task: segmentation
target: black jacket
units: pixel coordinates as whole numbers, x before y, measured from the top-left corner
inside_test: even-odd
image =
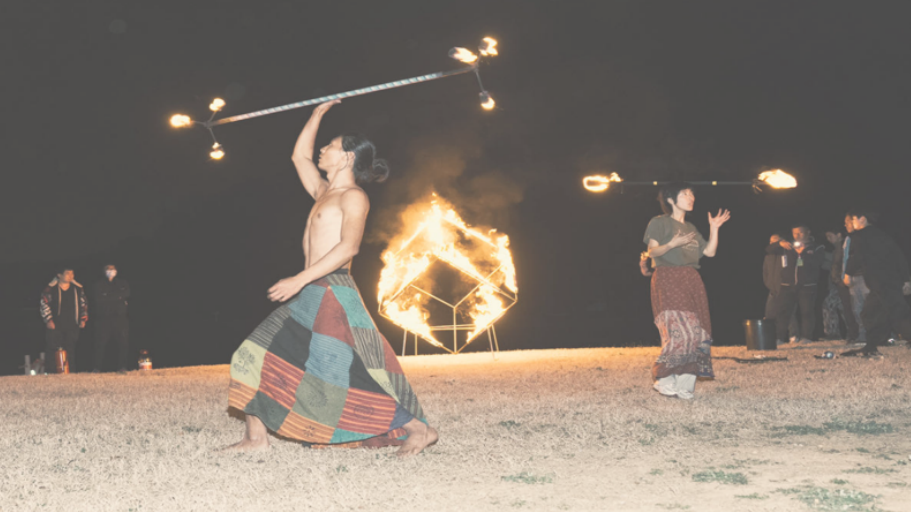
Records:
[[[902,284],[911,280],[907,259],[893,239],[882,230],[875,226],[868,227],[853,232],[846,269],[846,274],[853,276],[860,275],[864,276],[866,286],[872,290],[882,290],[888,288],[901,288]]]
[[[763,263],[763,281],[766,287],[772,294],[776,294],[780,291],[781,283],[781,260],[779,255],[773,254],[766,254]]]
[[[786,250],[778,243],[767,246],[766,253],[770,255],[777,255],[781,272],[781,284],[785,286],[818,286],[820,272],[825,254],[825,247],[810,240],[802,254],[798,254],[795,250]],[[802,260],[802,265],[798,265],[798,260]]]
[[[130,295],[130,290],[129,283],[123,279],[116,277],[112,280],[102,279],[96,282],[93,287],[94,313],[96,319],[126,316],[127,312],[128,299]]]

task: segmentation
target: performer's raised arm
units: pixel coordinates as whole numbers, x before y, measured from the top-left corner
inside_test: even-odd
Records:
[[[334,100],[319,105],[314,110],[311,117],[305,125],[295,145],[292,157],[293,162],[304,187],[315,200],[328,188],[328,181],[322,178],[316,164],[313,159],[315,140],[322,117],[333,105],[340,103],[340,100]]]

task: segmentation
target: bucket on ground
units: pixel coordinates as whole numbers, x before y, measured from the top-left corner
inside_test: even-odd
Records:
[[[747,350],[777,350],[775,321],[772,319],[749,319],[743,321],[746,341]]]

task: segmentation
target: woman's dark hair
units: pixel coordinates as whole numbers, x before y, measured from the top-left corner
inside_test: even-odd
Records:
[[[364,136],[360,134],[342,134],[341,139],[342,149],[346,152],[353,152],[355,156],[353,167],[354,174],[357,184],[386,181],[389,174],[389,167],[385,160],[376,158],[376,150],[375,145]]]
[[[686,182],[673,182],[663,186],[660,191],[657,198],[663,212],[669,215],[673,213],[673,208],[666,200],[671,199],[675,204],[680,193],[685,190],[692,190],[692,185]]]

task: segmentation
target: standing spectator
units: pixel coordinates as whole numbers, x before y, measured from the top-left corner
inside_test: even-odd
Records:
[[[816,243],[809,228],[801,224],[792,228],[793,243],[782,239],[776,244],[771,244],[767,247],[766,254],[774,254],[780,258],[781,272],[781,288],[776,309],[776,327],[778,343],[783,344],[788,337],[788,323],[798,307],[800,314],[800,337],[797,342],[812,342],[815,325],[815,306],[820,270],[824,254],[824,247]]]
[[[867,333],[867,344],[859,350],[859,355],[870,356],[880,355],[877,347],[884,345],[893,330],[906,339],[911,339],[911,310],[903,296],[911,294],[911,275],[906,258],[894,240],[875,225],[878,216],[872,209],[860,208],[851,211],[854,228],[851,255],[847,265],[845,283],[849,285],[856,275],[863,275],[869,292],[861,314]],[[857,355],[858,351],[851,351],[844,355]]]
[[[766,303],[764,319],[776,319],[776,307],[778,303],[778,297],[781,287],[781,267],[779,257],[775,254],[769,254],[767,253],[764,258],[763,265],[763,281],[769,292]],[[776,233],[770,236],[770,245],[778,244],[781,239],[780,235]]]
[[[94,286],[93,293],[95,312],[95,351],[94,372],[100,372],[103,364],[105,349],[108,342],[113,340],[118,348],[118,368],[121,373],[126,372],[128,351],[128,335],[129,329],[127,309],[130,292],[129,283],[125,280],[117,277],[117,268],[113,265],[104,266],[105,278],[98,280]]]
[[[847,238],[842,230],[834,229],[826,232],[826,238],[834,246],[832,265],[830,271],[830,290],[834,290],[839,299],[840,309],[847,330],[846,343],[856,343],[859,337],[859,326],[853,310],[850,288],[844,285],[844,248]]]
[[[866,285],[863,273],[863,269],[858,266],[854,270],[855,273],[850,280],[845,280],[845,273],[851,253],[852,234],[855,230],[854,228],[853,217],[849,211],[845,218],[845,226],[847,233],[844,243],[841,276],[841,280],[842,284],[849,283],[848,288],[850,295],[851,305],[851,309],[858,327],[857,336],[854,340],[855,343],[866,343],[866,330],[861,315],[867,295],[869,294],[869,290]]]
[[[45,367],[50,369],[57,348],[63,348],[67,353],[67,358],[70,369],[75,373],[76,365],[76,345],[79,335],[79,330],[84,328],[88,317],[86,299],[81,285],[74,280],[74,271],[70,268],[63,268],[52,282],[45,288],[40,297],[39,310],[46,327]]]

